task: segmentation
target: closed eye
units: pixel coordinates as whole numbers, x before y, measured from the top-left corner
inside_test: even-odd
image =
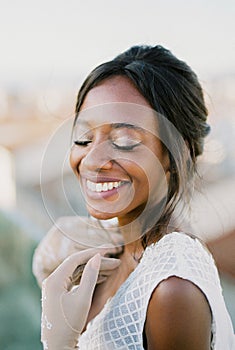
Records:
[[[115,148],[119,150],[122,150],[127,151],[132,150],[139,145],[140,145],[140,143],[132,145],[121,145],[123,146],[113,143],[112,143]]]
[[[89,140],[77,140],[73,142],[75,143],[74,144],[78,146],[86,146],[93,141]]]

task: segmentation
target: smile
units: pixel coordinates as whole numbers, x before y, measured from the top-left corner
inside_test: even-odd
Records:
[[[96,183],[89,180],[86,181],[87,187],[88,189],[93,192],[107,192],[112,190],[115,189],[119,188],[120,186],[124,184],[124,182],[122,181],[108,182],[104,182]]]

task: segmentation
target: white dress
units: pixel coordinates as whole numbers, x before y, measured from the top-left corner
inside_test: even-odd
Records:
[[[200,288],[205,295],[209,303],[212,313],[212,323],[211,330],[212,334],[211,349],[216,350],[235,350],[235,337],[233,331],[232,324],[223,299],[221,286],[217,270],[213,259],[211,255],[204,247],[198,239],[194,239],[184,233],[174,232],[166,235],[156,243],[147,247],[139,264],[122,285],[114,296],[108,300],[101,312],[89,323],[86,330],[79,338],[78,347],[81,350],[113,350],[117,349],[126,350],[143,350],[143,332],[149,300],[153,291],[161,281],[171,276],[176,276],[191,281]]]

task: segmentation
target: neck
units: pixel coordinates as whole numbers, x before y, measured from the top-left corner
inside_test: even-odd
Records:
[[[131,257],[135,259],[134,260],[138,262],[138,261],[141,257],[143,253],[143,249],[141,239],[142,232],[142,228],[138,220],[134,220],[134,221],[127,223],[123,224],[125,223],[119,221],[120,229],[122,235],[124,240],[124,256],[133,256]]]

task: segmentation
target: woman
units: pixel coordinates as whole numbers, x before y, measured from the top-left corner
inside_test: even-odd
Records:
[[[124,244],[121,251],[112,246],[87,249],[71,255],[43,282],[42,303],[42,339],[45,349],[142,349],[155,350],[178,349],[182,350],[235,349],[235,344],[231,323],[223,299],[217,271],[212,257],[198,239],[178,230],[172,218],[176,216],[176,206],[179,201],[188,201],[196,166],[197,157],[202,153],[204,137],[208,134],[209,128],[206,122],[207,114],[201,87],[196,76],[188,66],[162,47],[135,46],[113,59],[99,66],[92,71],[82,86],[78,95],[70,161],[72,169],[79,179],[89,214],[100,221],[117,217]],[[78,285],[75,276],[79,266],[85,266],[81,280]],[[119,259],[110,256],[119,253]]]

